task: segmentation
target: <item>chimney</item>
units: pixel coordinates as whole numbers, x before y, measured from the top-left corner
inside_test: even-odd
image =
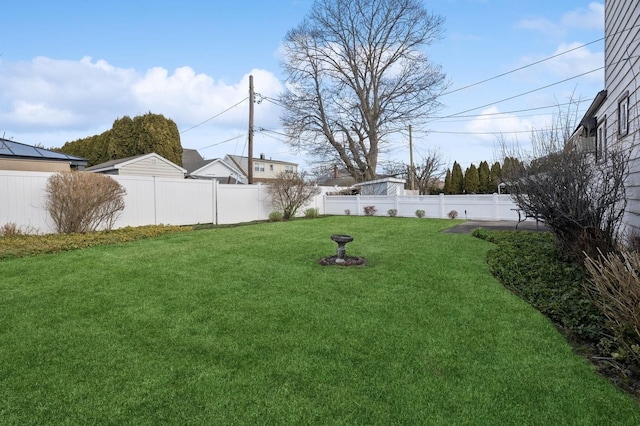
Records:
[[[333,177],[334,179],[338,179],[339,176],[338,169],[337,165],[334,165],[333,173]]]
[[[260,154],[260,159],[263,160],[265,160],[265,154],[263,153]]]

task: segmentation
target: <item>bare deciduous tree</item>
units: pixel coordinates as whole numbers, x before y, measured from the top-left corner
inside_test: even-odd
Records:
[[[431,193],[433,189],[437,187],[440,180],[445,173],[444,166],[445,164],[439,149],[432,149],[421,160],[418,164],[414,166],[412,171],[410,165],[402,162],[390,162],[385,167],[385,173],[389,175],[401,176],[407,180],[407,184],[410,185],[412,174],[414,184],[420,195],[427,195]]]
[[[125,207],[123,198],[127,191],[118,182],[108,176],[87,172],[65,172],[54,174],[48,179],[46,188],[47,198],[45,205],[55,223],[57,231],[61,233],[84,233],[97,230],[101,225],[110,230],[119,214]]]
[[[344,164],[347,170],[358,182],[375,178],[379,152],[391,133],[410,124],[422,124],[438,105],[437,98],[445,86],[445,77],[440,67],[430,62],[423,48],[441,37],[443,22],[441,17],[430,14],[419,0],[316,0],[307,18],[296,28],[288,32],[283,43],[284,53],[283,66],[287,81],[286,89],[280,100],[285,109],[282,119],[290,145],[321,160]]]
[[[310,185],[306,180],[306,176],[305,172],[296,173],[286,172],[279,172],[276,177],[267,187],[267,191],[271,198],[273,207],[278,211],[283,212],[283,219],[287,220],[295,216],[296,212],[310,201],[312,197],[320,193],[320,188]]]
[[[521,161],[512,161],[510,167],[503,168],[503,178],[513,199],[527,214],[539,216],[554,233],[564,251],[575,259],[581,261],[586,253],[594,258],[600,251],[607,253],[616,249],[619,236],[619,228],[626,205],[625,183],[628,173],[629,154],[617,144],[610,146],[606,158],[596,158],[593,152],[575,147],[568,143],[576,122],[573,108],[569,107],[567,111],[561,111],[548,129],[532,133],[532,152],[525,152],[516,146],[509,148],[503,143],[502,148],[505,158],[516,158]]]

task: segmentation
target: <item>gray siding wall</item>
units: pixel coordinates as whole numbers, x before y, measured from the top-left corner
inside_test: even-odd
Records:
[[[608,91],[605,105],[597,120],[602,121],[606,117],[607,139],[608,149],[620,148],[630,151],[631,158],[629,179],[626,184],[627,188],[627,213],[625,217],[625,223],[631,227],[640,229],[640,117],[638,93],[638,78],[640,74],[640,39],[638,35],[640,28],[640,2],[624,0],[606,0],[605,5],[605,87]],[[628,133],[624,135],[619,134],[619,106],[622,99],[627,99],[629,107]]]
[[[138,176],[150,176],[174,178],[183,178],[184,176],[182,172],[174,166],[159,159],[154,157],[148,157],[133,162],[120,168],[119,173],[121,175]]]

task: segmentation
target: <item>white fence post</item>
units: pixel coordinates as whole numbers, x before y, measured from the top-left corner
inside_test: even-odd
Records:
[[[153,190],[154,198],[153,196],[154,220],[154,225],[158,224],[157,218],[158,204],[157,183],[157,177],[153,175]]]
[[[218,223],[217,201],[218,187],[218,182],[215,178],[211,181],[212,183],[212,223],[217,225]]]

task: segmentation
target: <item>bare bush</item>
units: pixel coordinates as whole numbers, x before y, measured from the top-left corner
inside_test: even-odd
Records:
[[[571,146],[568,142],[575,124],[571,111],[559,114],[548,129],[532,132],[532,152],[525,152],[517,147],[509,149],[502,143],[503,156],[511,160],[503,169],[503,180],[515,203],[529,215],[539,217],[554,233],[563,251],[582,264],[585,252],[593,257],[597,256],[598,250],[607,253],[616,249],[619,237],[619,229],[626,205],[625,182],[628,172],[629,154],[618,145],[610,147],[605,158],[596,159],[592,152]]]
[[[364,209],[364,214],[367,216],[374,216],[377,211],[378,210],[374,207],[376,206],[364,206],[363,211]]]
[[[48,179],[46,189],[47,195],[46,208],[55,222],[57,233],[84,233],[97,230],[101,226],[107,229],[111,229],[115,221],[125,206],[123,197],[127,192],[118,182],[107,176],[99,174],[86,172],[66,172],[53,175]]]
[[[34,228],[25,228],[18,226],[15,222],[11,222],[0,226],[0,237],[11,238],[20,236],[36,234],[37,232]]]
[[[296,212],[302,207],[309,203],[314,196],[320,193],[320,188],[310,185],[306,180],[306,176],[305,172],[296,173],[286,172],[281,172],[276,175],[276,179],[271,182],[267,187],[267,191],[272,200],[272,206],[278,211],[283,212],[283,219],[287,220],[295,216]]]
[[[445,164],[442,158],[442,153],[437,147],[428,151],[418,164],[414,166],[397,161],[392,161],[385,164],[384,169],[385,174],[392,176],[400,177],[407,180],[407,189],[417,189],[420,195],[428,195],[436,191],[440,193],[440,180],[445,173],[444,166]]]
[[[585,262],[590,278],[587,285],[587,289],[600,309],[609,321],[609,325],[617,341],[626,351],[626,355],[634,359],[640,365],[640,252],[623,250],[619,253],[610,253],[605,256],[601,254],[596,258],[587,257]]]

